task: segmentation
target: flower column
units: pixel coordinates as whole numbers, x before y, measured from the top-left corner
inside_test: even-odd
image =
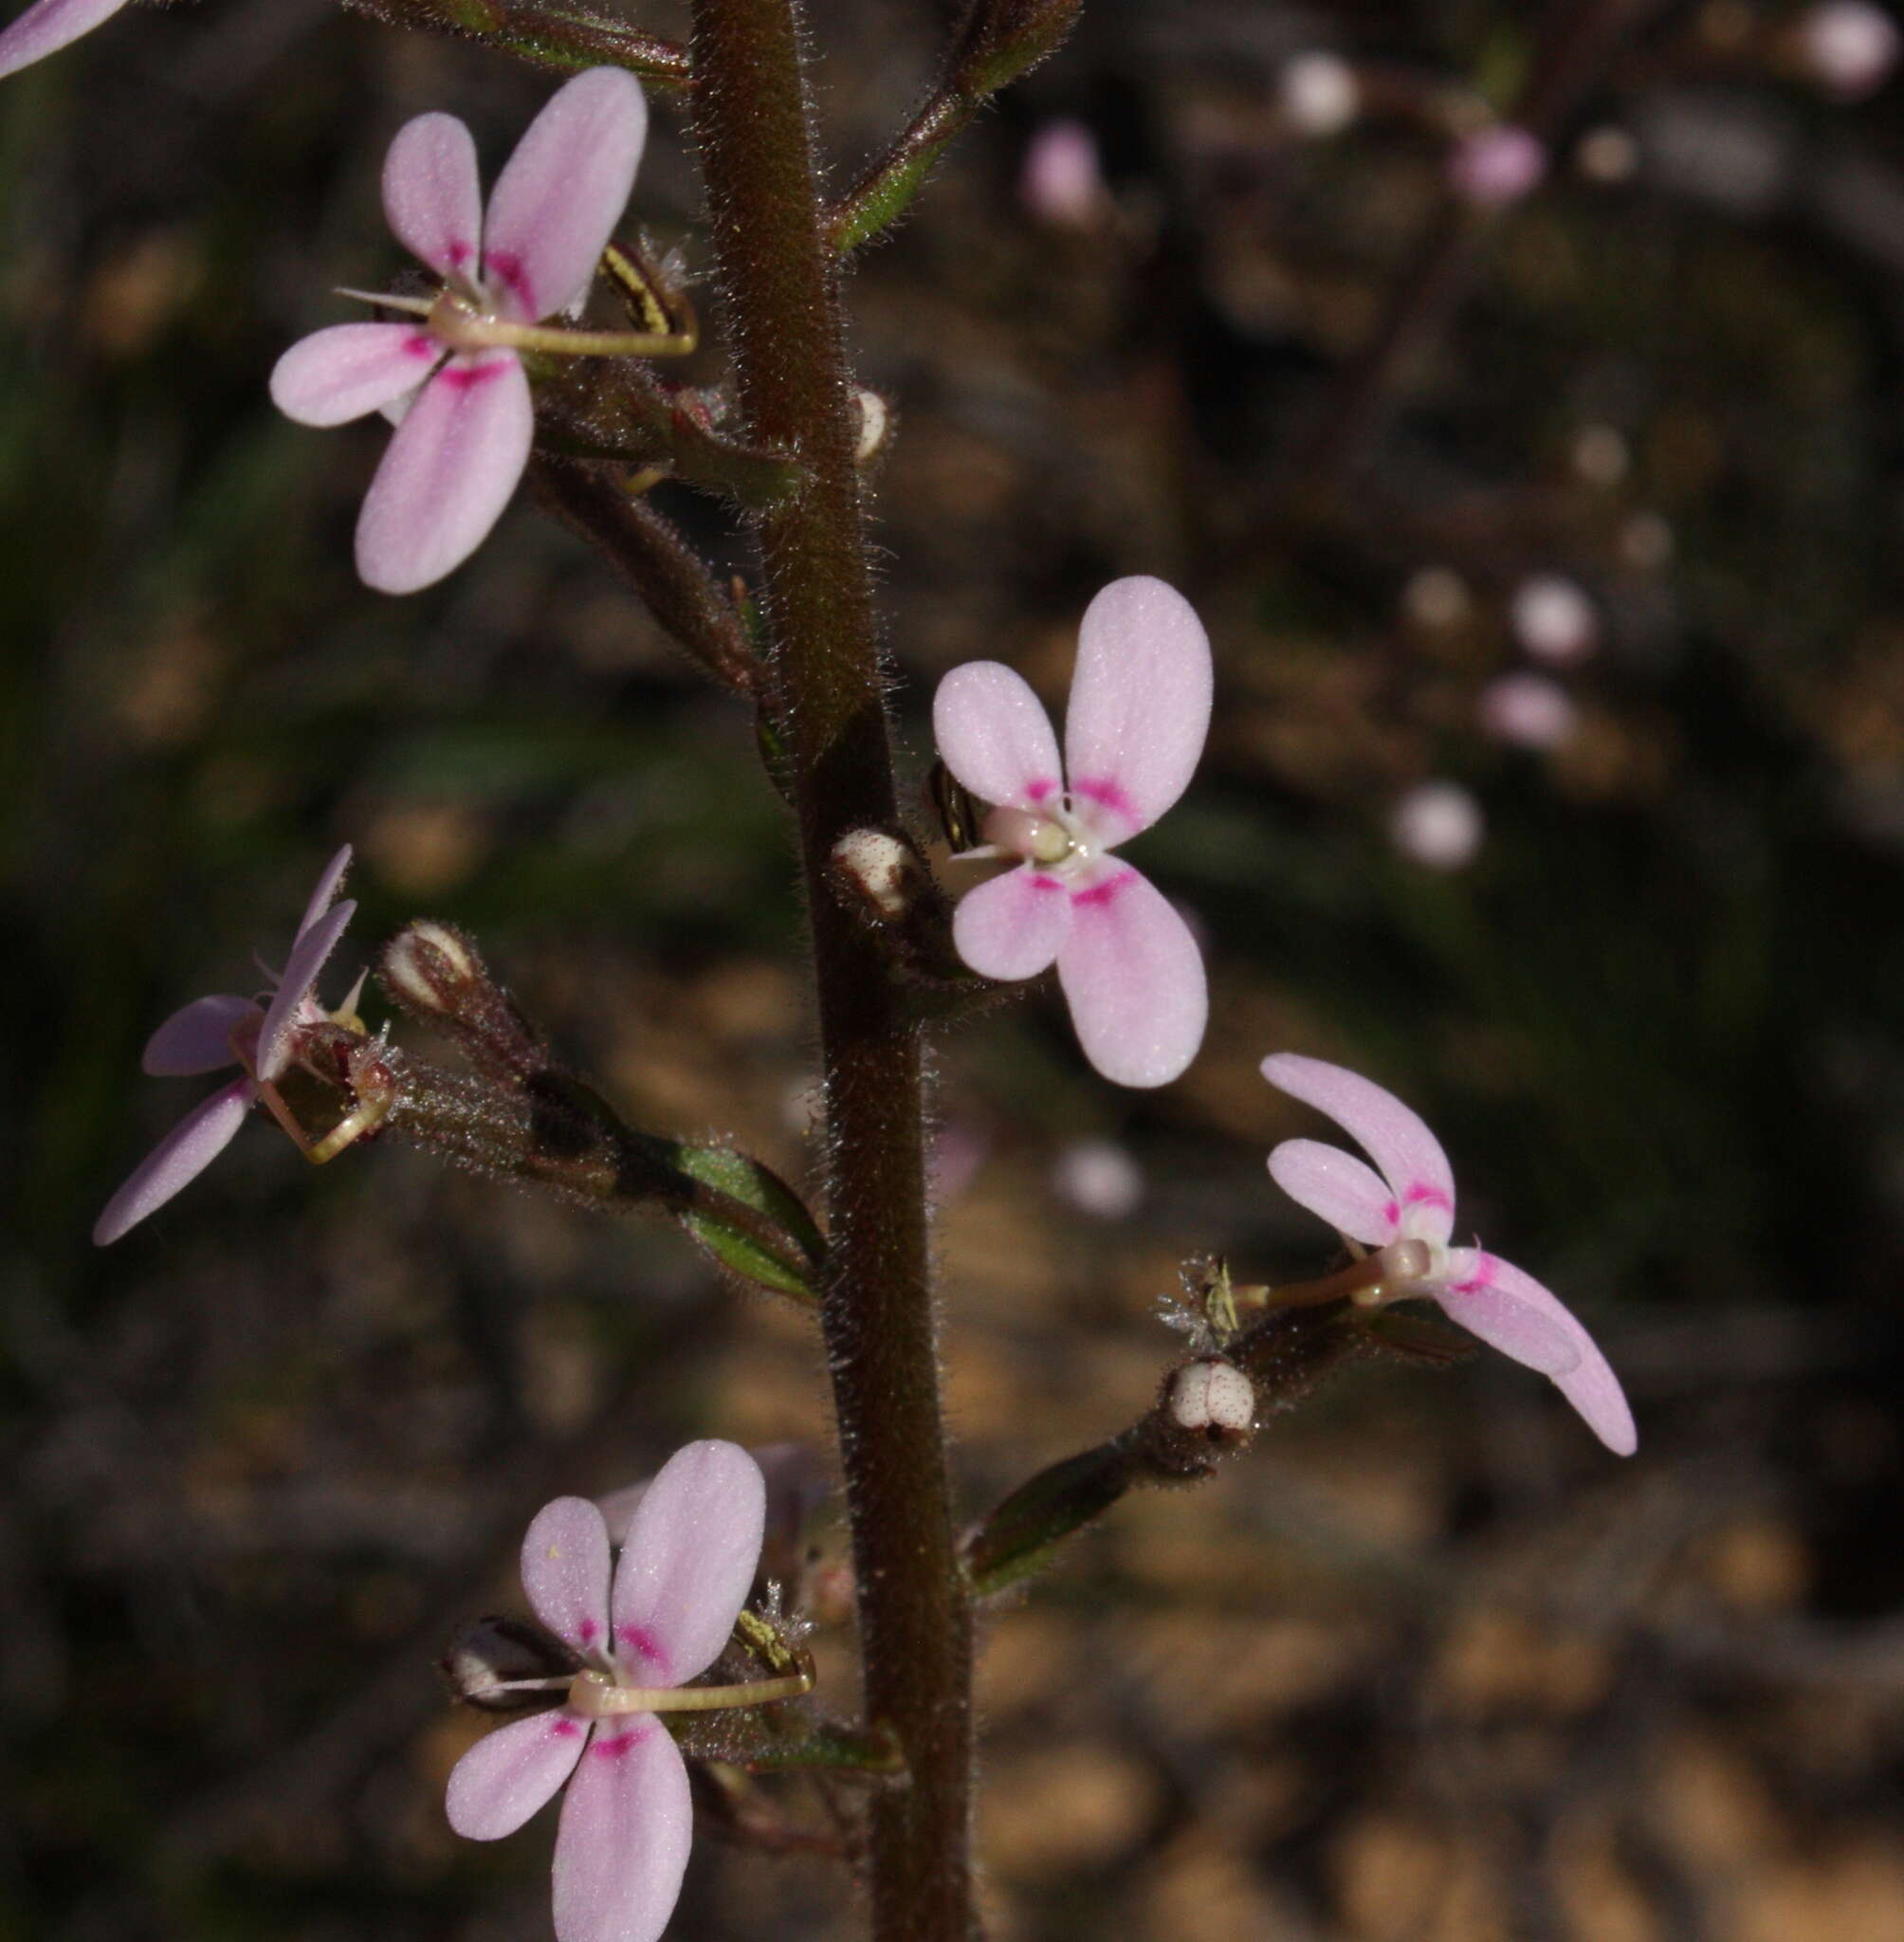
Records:
[[[775,714],[789,755],[788,783],[798,811],[818,993],[829,1152],[829,1271],[822,1309],[854,1544],[868,1718],[897,1732],[910,1780],[874,1804],[870,1858],[877,1942],[965,1942],[969,1932],[970,1625],[954,1546],[928,1274],[919,1045],[873,938],[828,891],[825,870],[834,842],[854,828],[891,826],[896,805],[875,631],[835,270],[825,249],[792,0],[695,0],[692,46],[695,116],[747,437],[796,453],[812,470],[807,491],[760,522]]]

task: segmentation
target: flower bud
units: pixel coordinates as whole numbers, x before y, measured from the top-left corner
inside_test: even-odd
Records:
[[[855,403],[858,419],[854,454],[855,464],[861,467],[870,467],[882,457],[889,445],[895,429],[895,414],[889,401],[879,393],[861,386],[855,390]]]
[[[1171,1419],[1180,1430],[1205,1435],[1212,1442],[1229,1442],[1249,1436],[1254,1422],[1254,1388],[1242,1370],[1222,1358],[1207,1357],[1182,1366],[1171,1379],[1165,1401]]]
[[[830,870],[836,888],[876,922],[884,925],[901,922],[911,912],[927,882],[918,854],[904,837],[873,827],[851,830],[835,841],[830,856]]]
[[[433,920],[417,920],[386,945],[378,968],[385,990],[398,1006],[453,1037],[478,1068],[493,1075],[521,1080],[550,1070],[552,1060],[505,991],[496,983],[471,940],[456,928]]]

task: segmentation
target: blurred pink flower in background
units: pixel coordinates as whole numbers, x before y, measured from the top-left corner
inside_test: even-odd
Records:
[[[284,352],[271,376],[271,396],[282,412],[302,423],[327,428],[401,405],[400,420],[365,499],[356,536],[360,577],[379,591],[399,595],[428,586],[460,565],[486,537],[521,480],[533,440],[533,406],[522,358],[514,349],[480,343],[482,321],[532,324],[579,302],[628,199],[645,141],[648,110],[638,82],[620,69],[598,67],[577,76],[556,93],[525,133],[496,183],[485,216],[473,139],[464,122],[444,113],[417,117],[398,132],[385,162],[384,209],[394,234],[443,280],[443,296],[430,318],[413,322],[357,322],[320,330]]]
[[[1549,1377],[1602,1441],[1616,1454],[1630,1455],[1638,1445],[1635,1426],[1621,1386],[1586,1330],[1550,1292],[1525,1272],[1477,1247],[1449,1247],[1454,1226],[1455,1184],[1446,1155],[1432,1132],[1414,1111],[1375,1083],[1342,1067],[1285,1053],[1265,1059],[1260,1070],[1272,1085],[1323,1112],[1355,1139],[1376,1163],[1376,1170],[1341,1148],[1303,1138],[1280,1143],[1269,1156],[1269,1171],[1287,1195],[1353,1241],[1381,1251],[1394,1269],[1378,1300],[1432,1298],[1454,1322],[1506,1355]]]
[[[1126,1218],[1142,1203],[1145,1190],[1144,1175],[1134,1155],[1123,1145],[1108,1138],[1090,1138],[1071,1143],[1059,1151],[1050,1172],[1051,1188],[1060,1200],[1090,1218],[1108,1221]]]
[[[1478,699],[1477,711],[1483,728],[1492,737],[1510,745],[1544,751],[1553,749],[1567,740],[1577,725],[1578,712],[1572,700],[1558,684],[1546,675],[1523,671],[1503,675],[1485,686]]]
[[[1599,614],[1591,598],[1575,581],[1557,575],[1539,575],[1524,579],[1513,589],[1509,613],[1510,632],[1528,656],[1552,666],[1569,665],[1591,655],[1598,644],[1600,630]]]
[[[0,31],[0,79],[58,51],[119,11],[127,0],[37,0]]]
[[[1099,222],[1109,210],[1110,200],[1102,174],[1100,151],[1095,137],[1085,124],[1073,119],[1057,119],[1040,124],[1027,144],[1018,183],[1019,201],[1034,219],[1053,228],[1088,229]]]
[[[1278,105],[1289,128],[1305,137],[1322,138],[1341,132],[1353,122],[1361,107],[1361,89],[1352,67],[1340,57],[1326,50],[1312,48],[1291,59],[1281,69],[1277,85]]]
[[[317,978],[357,907],[352,901],[335,902],[353,853],[346,845],[330,861],[313,892],[268,1005],[238,995],[211,995],[192,1001],[157,1027],[143,1051],[142,1069],[153,1076],[198,1075],[238,1064],[244,1075],[200,1104],[159,1143],[111,1199],[95,1224],[91,1238],[100,1246],[114,1241],[189,1184],[231,1141],[263,1089],[282,1077],[290,1061],[294,1030],[299,1024],[320,1022],[327,1015],[311,995]]]
[[[765,1484],[753,1456],[730,1441],[704,1440],[680,1449],[639,1495],[612,1577],[609,1528],[594,1502],[559,1497],[538,1513],[523,1540],[521,1576],[535,1615],[592,1670],[619,1687],[672,1688],[695,1678],[721,1656],[753,1584],[764,1534]],[[558,1942],[654,1942],[674,1912],[689,1851],[693,1815],[687,1767],[673,1737],[651,1711],[590,1716],[567,1703],[492,1731],[466,1752],[449,1776],[445,1807],[451,1828],[471,1840],[500,1840],[522,1826],[566,1784],[553,1868],[554,1930]]]
[[[1158,578],[1135,577],[1115,581],[1097,594],[1084,616],[1067,717],[1064,762],[1044,707],[1024,679],[1000,662],[967,663],[943,678],[934,698],[934,729],[941,755],[960,784],[993,806],[981,827],[985,846],[968,855],[1018,857],[1022,866],[967,891],[955,913],[954,939],[961,959],[981,976],[1007,980],[1033,978],[1054,963],[1086,1056],[1102,1074],[1122,1085],[1154,1088],[1179,1076],[1198,1053],[1207,1018],[1207,992],[1200,952],[1183,919],[1144,875],[1111,852],[1155,821],[1182,795],[1202,752],[1211,712],[1212,663],[1205,631],[1183,597]]]
[[[1863,0],[1823,0],[1801,16],[1796,28],[1798,48],[1812,75],[1830,92],[1846,101],[1857,101],[1876,92],[1890,76],[1904,46],[1897,25],[1883,9]]]
[[[1479,207],[1505,207],[1525,198],[1536,189],[1546,174],[1548,159],[1547,149],[1529,130],[1510,124],[1499,124],[1472,133],[1457,142],[1448,157],[1448,178],[1451,188],[1463,199]]]
[[[1485,820],[1479,804],[1468,789],[1453,781],[1437,779],[1424,782],[1404,793],[1391,811],[1388,833],[1397,851],[1408,859],[1433,869],[1451,871],[1465,868],[1477,854],[1485,835]]]

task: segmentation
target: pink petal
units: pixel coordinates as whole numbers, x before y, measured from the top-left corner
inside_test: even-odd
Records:
[[[311,895],[298,928],[297,937],[302,938],[327,912],[336,899],[353,857],[352,846],[346,844],[331,858]]]
[[[526,376],[514,352],[502,350],[453,357],[430,380],[395,431],[364,502],[357,532],[357,563],[363,581],[392,595],[412,592],[432,583],[461,564],[485,538],[514,491],[528,459],[533,436],[533,409]]]
[[[1066,720],[1066,762],[1073,806],[1090,816],[1104,842],[1114,843],[1149,825],[1177,800],[1187,786],[1204,746],[1211,713],[1213,674],[1208,637],[1191,606],[1161,579],[1139,576],[1113,581],[1098,594],[1085,613]]]
[[[142,1071],[153,1076],[184,1076],[211,1072],[237,1062],[229,1041],[231,1031],[241,1018],[254,1015],[262,1017],[262,1010],[251,998],[230,995],[213,995],[195,999],[168,1017],[150,1036],[141,1058]]]
[[[1449,1250],[1447,1278],[1432,1290],[1448,1316],[1492,1348],[1539,1372],[1557,1379],[1577,1367],[1581,1359],[1576,1338],[1578,1328],[1555,1297],[1529,1277],[1521,1276],[1523,1287],[1510,1286],[1497,1271],[1507,1266],[1479,1249]]]
[[[1346,1069],[1298,1054],[1283,1053],[1265,1058],[1260,1069],[1268,1082],[1330,1117],[1361,1144],[1375,1162],[1404,1214],[1416,1210],[1405,1230],[1419,1237],[1444,1243],[1454,1227],[1454,1180],[1445,1154],[1430,1129],[1410,1108],[1378,1085]]]
[[[303,338],[281,356],[270,377],[270,395],[280,411],[297,422],[318,427],[333,427],[373,412],[417,388],[443,356],[443,348],[427,331],[412,323],[357,322],[328,327]]]
[[[618,1661],[636,1680],[654,1685],[678,1685],[705,1669],[724,1647],[753,1582],[763,1542],[765,1485],[758,1464],[744,1449],[730,1442],[710,1439],[690,1443],[675,1454],[650,1485],[632,1517],[616,1570],[613,1595],[613,1648]]]
[[[321,969],[357,908],[353,900],[337,904],[312,926],[302,931],[293,948],[261,1028],[255,1056],[255,1070],[260,1080],[268,1083],[281,1077],[289,1060],[290,1036],[304,998],[309,995]]]
[[[576,1767],[589,1735],[589,1727],[561,1707],[500,1727],[473,1745],[460,1759],[450,1774],[446,1794],[446,1814],[452,1830],[467,1838],[483,1841],[501,1839],[514,1832],[551,1799]]]
[[[933,732],[940,754],[960,783],[987,802],[1032,810],[1054,806],[1062,796],[1063,779],[1058,747],[1046,709],[1022,677],[1002,663],[983,661],[962,665],[942,679],[933,703]]]
[[[112,16],[125,4],[125,0],[37,0],[0,32],[0,78],[9,75],[60,49]]]
[[[965,894],[954,913],[954,944],[963,962],[984,977],[1014,980],[1036,976],[1052,964],[1071,924],[1071,900],[1061,880],[1048,872],[1020,867],[979,885]]]
[[[462,120],[444,113],[429,113],[412,119],[397,133],[387,155],[382,176],[383,205],[393,233],[416,256],[446,280],[455,277],[471,284],[478,273],[482,222],[482,204],[474,139]]]
[[[638,82],[618,68],[597,67],[578,75],[558,91],[526,131],[493,189],[485,228],[483,276],[492,294],[505,291],[525,320],[541,319],[568,306],[586,287],[629,198],[645,140],[648,110]]]
[[[674,1740],[652,1713],[600,1723],[563,1802],[553,1868],[553,1919],[557,1942],[655,1942],[667,1925],[678,1898],[691,1842],[692,1806],[685,1763]]]
[[[1082,1048],[1092,1066],[1113,1082],[1134,1088],[1167,1084],[1188,1067],[1199,1047],[1207,1019],[1207,993],[1201,955],[1187,926],[1169,902],[1138,870],[1109,858],[1073,876],[1070,885],[1072,922],[1057,954],[1058,972]]]
[[[1515,1265],[1477,1250],[1450,1250],[1451,1268],[1458,1281],[1484,1272],[1490,1288],[1514,1299],[1529,1311],[1537,1311],[1566,1333],[1577,1358],[1571,1366],[1552,1376],[1557,1386],[1597,1437],[1616,1455],[1630,1456],[1637,1447],[1637,1429],[1620,1383],[1583,1324],[1545,1286]],[[1473,1328],[1466,1313],[1456,1313],[1445,1292],[1440,1297],[1444,1310],[1463,1326]],[[1496,1343],[1516,1359],[1540,1366],[1510,1347]]]
[[[234,1137],[256,1094],[249,1077],[237,1081],[205,1100],[166,1135],[114,1195],[93,1227],[92,1239],[96,1245],[108,1245],[170,1200],[210,1164]]]
[[[1399,1208],[1386,1183],[1362,1161],[1337,1147],[1304,1138],[1281,1142],[1269,1156],[1268,1167],[1272,1177],[1290,1198],[1349,1237],[1371,1246],[1382,1245],[1397,1237]]]
[[[600,1510],[590,1500],[568,1495],[544,1506],[532,1522],[522,1543],[521,1564],[522,1585],[540,1622],[580,1653],[606,1651],[610,1580],[610,1549],[608,1530]]]

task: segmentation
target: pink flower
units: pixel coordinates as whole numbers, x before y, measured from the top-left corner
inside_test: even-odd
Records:
[[[765,1488],[760,1468],[746,1451],[730,1442],[705,1439],[679,1450],[644,1492],[631,1518],[611,1585],[609,1530],[598,1508],[584,1498],[559,1497],[538,1513],[522,1542],[522,1582],[539,1619],[581,1658],[600,1682],[618,1688],[672,1688],[696,1677],[720,1657],[752,1585],[763,1541]],[[567,1783],[553,1862],[554,1927],[558,1942],[650,1942],[663,1932],[678,1896],[689,1849],[692,1817],[687,1772],[674,1739],[653,1712],[584,1713],[572,1702],[495,1730],[466,1752],[450,1774],[445,1805],[450,1826],[470,1840],[498,1840],[517,1830]]]
[[[322,1021],[327,1016],[311,994],[318,976],[357,907],[352,901],[335,902],[353,852],[347,845],[332,858],[313,893],[267,1006],[251,998],[214,994],[192,1001],[162,1023],[144,1047],[143,1071],[155,1076],[195,1075],[236,1064],[244,1075],[205,1100],[164,1138],[114,1195],[94,1226],[92,1238],[98,1246],[111,1243],[171,1199],[209,1165],[232,1139],[252,1106],[290,1065],[296,1027]]]
[[[1185,1070],[1200,1044],[1208,1016],[1201,954],[1182,919],[1144,876],[1111,852],[1167,811],[1186,787],[1204,745],[1211,710],[1212,665],[1206,634],[1187,601],[1160,579],[1137,576],[1113,582],[1096,595],[1084,616],[1068,713],[1064,767],[1046,711],[1022,677],[997,661],[966,664],[944,677],[934,700],[934,730],[944,763],[966,789],[995,806],[981,826],[986,847],[970,854],[1018,856],[1023,866],[969,890],[955,913],[954,940],[964,963],[987,978],[1021,980],[1055,964],[1085,1054],[1102,1074],[1122,1085],[1154,1088]]]
[[[1279,1144],[1269,1157],[1269,1171],[1286,1194],[1356,1242],[1381,1251],[1394,1276],[1385,1278],[1377,1300],[1426,1297],[1437,1302],[1449,1318],[1504,1354],[1548,1376],[1602,1442],[1618,1455],[1630,1455],[1638,1445],[1634,1422],[1619,1381],[1584,1328],[1547,1289],[1518,1268],[1478,1248],[1448,1246],[1454,1229],[1455,1183],[1443,1149],[1421,1119],[1386,1090],[1350,1071],[1309,1057],[1287,1053],[1268,1057],[1260,1068],[1270,1083],[1331,1118],[1362,1145],[1381,1171],[1336,1147],[1302,1138]]]
[[[4,77],[36,62],[70,44],[119,11],[127,0],[37,0],[0,31],[0,77]]]
[[[1568,740],[1577,726],[1578,712],[1566,691],[1546,675],[1517,670],[1495,678],[1482,689],[1476,708],[1482,725],[1488,733],[1505,743],[1534,750],[1553,750]]]
[[[485,538],[520,481],[533,444],[533,411],[528,381],[517,350],[485,340],[485,325],[530,325],[576,303],[587,291],[598,259],[627,201],[645,140],[647,111],[639,84],[622,70],[601,67],[576,76],[552,98],[520,141],[483,211],[473,139],[462,120],[440,112],[413,119],[394,137],[382,174],[384,209],[394,235],[443,279],[443,293],[421,322],[364,322],[327,327],[301,340],[281,357],[270,379],[273,399],[287,415],[310,426],[332,426],[401,405],[401,419],[364,501],[357,533],[357,567],[367,585],[390,593],[414,592],[451,572]]]
[[[1541,141],[1526,128],[1505,123],[1479,130],[1458,141],[1448,160],[1448,177],[1451,188],[1462,200],[1484,208],[1503,208],[1523,199],[1539,186],[1547,172],[1548,156]]]
[[[1828,91],[1851,101],[1864,98],[1882,85],[1896,64],[1900,49],[1899,28],[1882,9],[1862,0],[1822,0],[1802,16],[1796,28],[1801,54],[1814,74]]]
[[[1074,119],[1057,119],[1039,125],[1026,147],[1018,186],[1021,204],[1035,220],[1056,229],[1089,229],[1109,211],[1110,199],[1103,178],[1098,142],[1089,127]]]

